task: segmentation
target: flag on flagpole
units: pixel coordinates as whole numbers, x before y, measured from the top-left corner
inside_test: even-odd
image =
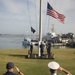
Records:
[[[31,27],[31,32],[35,33],[37,31]]]
[[[48,3],[47,4],[47,15],[52,16],[53,17],[59,21],[64,24],[65,16],[64,15],[59,13],[53,9],[51,5]]]

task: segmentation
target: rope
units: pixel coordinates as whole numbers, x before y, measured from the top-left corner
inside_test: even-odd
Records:
[[[27,0],[27,4],[29,16],[30,28],[30,30],[32,25],[31,24],[31,19],[30,15],[29,6],[28,0]],[[31,34],[31,40],[33,38],[32,35],[32,31]]]
[[[37,20],[37,16],[36,5],[36,0],[34,0],[35,4],[35,15],[36,25],[37,33],[35,34],[38,34],[38,26],[37,28],[38,25]]]
[[[51,18],[49,15],[47,19],[48,19],[48,24],[47,22],[48,27],[47,28],[48,32],[50,32],[50,28]],[[50,2],[49,0],[47,1]]]
[[[52,7],[55,9],[56,5],[56,0],[51,4],[55,6]],[[52,24],[54,24],[54,21],[52,17]]]
[[[54,26],[54,21],[52,17],[52,25],[51,30],[53,28],[54,30],[55,31],[54,27],[52,26]],[[55,6],[52,7],[55,9],[56,5],[56,0],[51,4]]]
[[[44,25],[44,30],[43,28],[44,32],[47,32],[45,33],[49,32],[49,17],[47,17],[47,4],[48,0],[45,1],[47,2],[43,2],[46,3],[46,8],[45,14]],[[45,5],[45,4],[44,4],[44,5]]]
[[[31,26],[31,20],[29,8],[28,0],[27,0],[27,4],[29,16],[30,28]]]
[[[47,31],[48,29],[50,33],[51,28],[49,28],[53,25],[50,24],[54,24],[53,17],[48,16],[48,24]],[[55,5],[56,1],[55,3],[53,2],[51,2],[51,0],[48,0],[49,3],[53,5]]]

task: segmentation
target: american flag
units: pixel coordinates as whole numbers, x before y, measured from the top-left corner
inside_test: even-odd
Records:
[[[58,20],[59,21],[64,24],[64,22],[65,16],[62,14],[60,14],[52,8],[52,7],[48,2],[47,5],[47,15],[51,16]]]

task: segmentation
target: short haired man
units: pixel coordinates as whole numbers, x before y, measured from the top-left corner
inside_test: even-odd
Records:
[[[15,75],[17,74],[13,73],[15,67],[16,69],[19,74],[20,75],[25,75],[17,68],[19,67],[14,66],[14,63],[12,62],[8,62],[6,65],[7,72],[2,75]]]
[[[58,74],[58,70],[60,70],[64,72],[65,74],[66,75],[72,75],[70,72],[65,69],[61,67],[60,66],[57,62],[52,62],[48,63],[48,66],[50,70],[51,75],[57,75]]]

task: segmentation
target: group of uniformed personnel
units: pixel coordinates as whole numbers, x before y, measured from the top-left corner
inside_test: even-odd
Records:
[[[41,54],[41,58],[43,56],[44,48],[46,45],[47,53],[48,57],[50,57],[51,51],[51,42],[49,41],[48,40],[45,46],[41,41],[40,48]]]
[[[51,42],[49,41],[48,40],[46,44],[45,45],[42,41],[40,44],[40,49],[41,56],[42,58],[44,52],[44,48],[46,45],[47,53],[48,57],[50,57],[51,51]],[[30,45],[30,54],[32,57],[33,46],[32,42]]]

